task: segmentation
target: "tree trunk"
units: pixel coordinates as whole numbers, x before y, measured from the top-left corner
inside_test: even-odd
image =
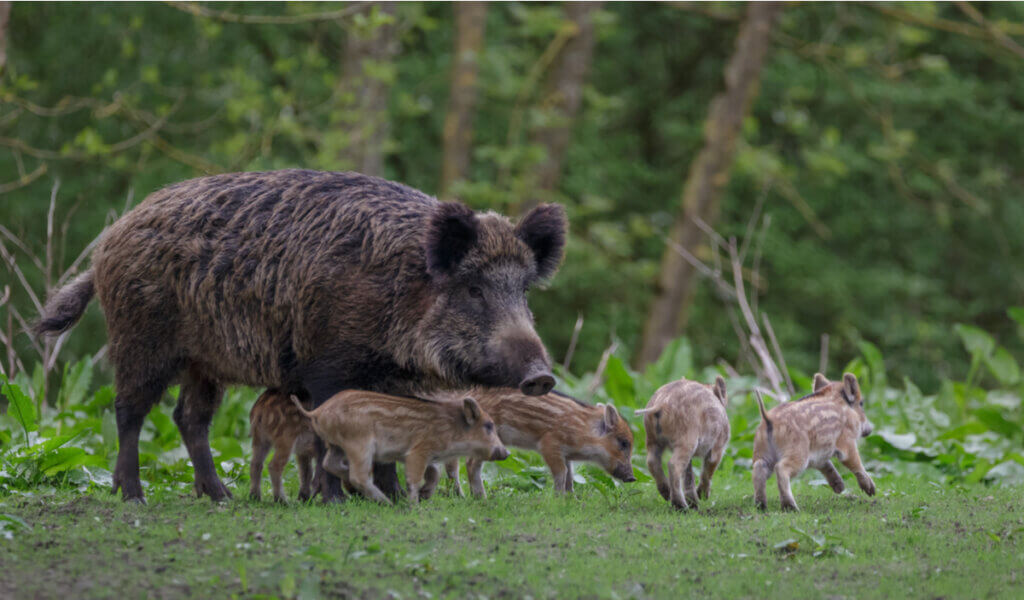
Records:
[[[7,33],[11,6],[11,2],[7,1],[0,1],[0,73],[3,73],[7,62]]]
[[[454,4],[456,39],[451,78],[449,102],[443,132],[443,160],[440,193],[446,195],[453,183],[465,178],[470,162],[472,126],[477,98],[477,85],[479,58],[484,46],[487,6],[487,2],[462,2]]]
[[[399,50],[397,28],[394,22],[396,2],[381,2],[366,5],[362,13],[369,15],[376,8],[379,14],[391,17],[391,21],[367,31],[352,27],[348,29],[342,64],[341,100],[345,115],[343,119],[346,128],[347,142],[338,156],[342,166],[367,174],[383,176],[384,144],[389,133],[388,110],[388,101],[394,73],[387,68]]]
[[[532,132],[532,142],[541,145],[546,151],[545,159],[536,170],[536,187],[543,193],[553,192],[558,186],[565,154],[569,142],[572,123],[581,105],[585,80],[591,64],[595,42],[595,35],[592,14],[600,8],[601,2],[565,2],[564,9],[566,18],[576,31],[559,53],[554,61],[546,82],[541,107],[551,114],[549,124]]]
[[[728,180],[740,129],[757,93],[761,68],[768,50],[771,33],[778,15],[782,9],[782,3],[750,2],[737,38],[736,48],[725,69],[725,89],[712,100],[705,126],[705,145],[691,166],[683,191],[682,208],[674,223],[663,255],[657,293],[646,322],[641,350],[636,363],[641,366],[656,360],[669,342],[678,335],[684,323],[684,307],[693,291],[695,271],[673,246],[679,246],[693,254],[702,239],[702,234],[695,221],[697,217],[712,225],[717,217],[719,200]]]

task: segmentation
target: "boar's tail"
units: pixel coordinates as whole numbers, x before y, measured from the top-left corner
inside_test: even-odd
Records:
[[[766,432],[770,440],[773,434],[773,425],[769,418],[768,418],[760,391],[755,390],[757,400],[762,420],[766,425]]]
[[[291,400],[297,408],[301,414],[307,418],[312,418],[312,413],[306,410],[301,403],[298,398],[294,394],[290,396]]]
[[[50,335],[64,332],[72,327],[81,317],[95,293],[94,278],[94,271],[90,269],[77,277],[70,283],[60,289],[49,298],[40,316],[39,320],[32,328],[36,335]]]

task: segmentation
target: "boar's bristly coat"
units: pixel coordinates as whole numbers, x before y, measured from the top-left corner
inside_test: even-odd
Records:
[[[110,358],[116,370],[116,409],[120,449],[112,482],[125,499],[143,500],[138,467],[138,436],[144,417],[173,381],[182,382],[175,418],[194,465],[196,492],[218,500],[230,494],[215,474],[206,432],[227,383],[266,386],[309,398],[315,407],[339,390],[356,388],[398,394],[479,385],[516,387],[531,395],[545,394],[553,385],[548,356],[533,326],[525,295],[530,285],[555,273],[562,258],[567,226],[564,210],[556,205],[538,205],[515,225],[496,213],[476,213],[460,203],[443,203],[407,186],[360,174],[285,170],[210,176],[179,183],[156,192],[108,228],[96,248],[91,269],[50,298],[36,329],[40,334],[64,331],[75,323],[94,294],[98,296],[108,324]],[[324,501],[338,500],[341,492],[336,477],[324,477]]]

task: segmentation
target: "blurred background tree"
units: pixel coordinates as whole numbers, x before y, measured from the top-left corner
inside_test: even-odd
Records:
[[[618,353],[641,364],[657,352],[640,353],[643,328],[665,283],[666,243],[683,208],[684,184],[707,141],[705,132],[715,96],[730,94],[725,70],[749,17],[745,4],[515,3],[482,5],[398,3],[2,4],[0,17],[0,241],[3,245],[0,326],[26,358],[35,354],[15,315],[30,319],[36,310],[11,260],[38,294],[61,274],[115,216],[163,185],[213,172],[297,167],[362,170],[513,216],[536,201],[563,201],[573,223],[567,260],[550,288],[530,298],[542,334],[556,358],[566,353],[579,314],[584,319],[572,365],[576,372],[592,368],[613,338],[620,341]],[[757,93],[742,118],[734,112],[734,150],[717,171],[717,231],[750,240],[760,268],[746,275],[791,364],[808,372],[818,367],[820,334],[830,333],[832,365],[853,357],[862,338],[882,348],[891,373],[933,388],[941,378],[968,370],[951,326],[958,321],[985,328],[1011,349],[1018,343],[1004,309],[1024,302],[1024,142],[1024,4],[791,4],[767,34]],[[696,278],[665,335],[688,335],[699,362],[737,361],[739,342],[712,285]],[[94,305],[62,349],[61,360],[94,353],[104,344],[102,318]],[[706,238],[695,237],[692,253],[711,266],[716,258]]]

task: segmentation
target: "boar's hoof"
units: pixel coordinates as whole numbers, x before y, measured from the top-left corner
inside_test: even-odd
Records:
[[[301,502],[305,502],[309,501],[311,497],[310,493],[302,491],[300,491],[297,496],[297,500]]]
[[[203,495],[207,495],[213,502],[220,502],[228,500],[233,497],[231,493],[219,479],[214,478],[207,480],[200,479],[196,481],[195,486],[197,497],[201,498]]]
[[[660,494],[666,500],[670,500],[670,491],[668,485],[663,483],[659,483],[657,487]]]
[[[767,506],[765,502],[755,502],[755,506],[757,510],[761,512],[765,512],[767,510]]]
[[[782,511],[791,512],[798,512],[799,510],[795,503],[791,503],[783,502],[781,506]]]
[[[528,396],[539,396],[549,393],[554,386],[555,382],[553,375],[547,373],[532,375],[527,377],[519,384],[519,388],[522,393]]]

